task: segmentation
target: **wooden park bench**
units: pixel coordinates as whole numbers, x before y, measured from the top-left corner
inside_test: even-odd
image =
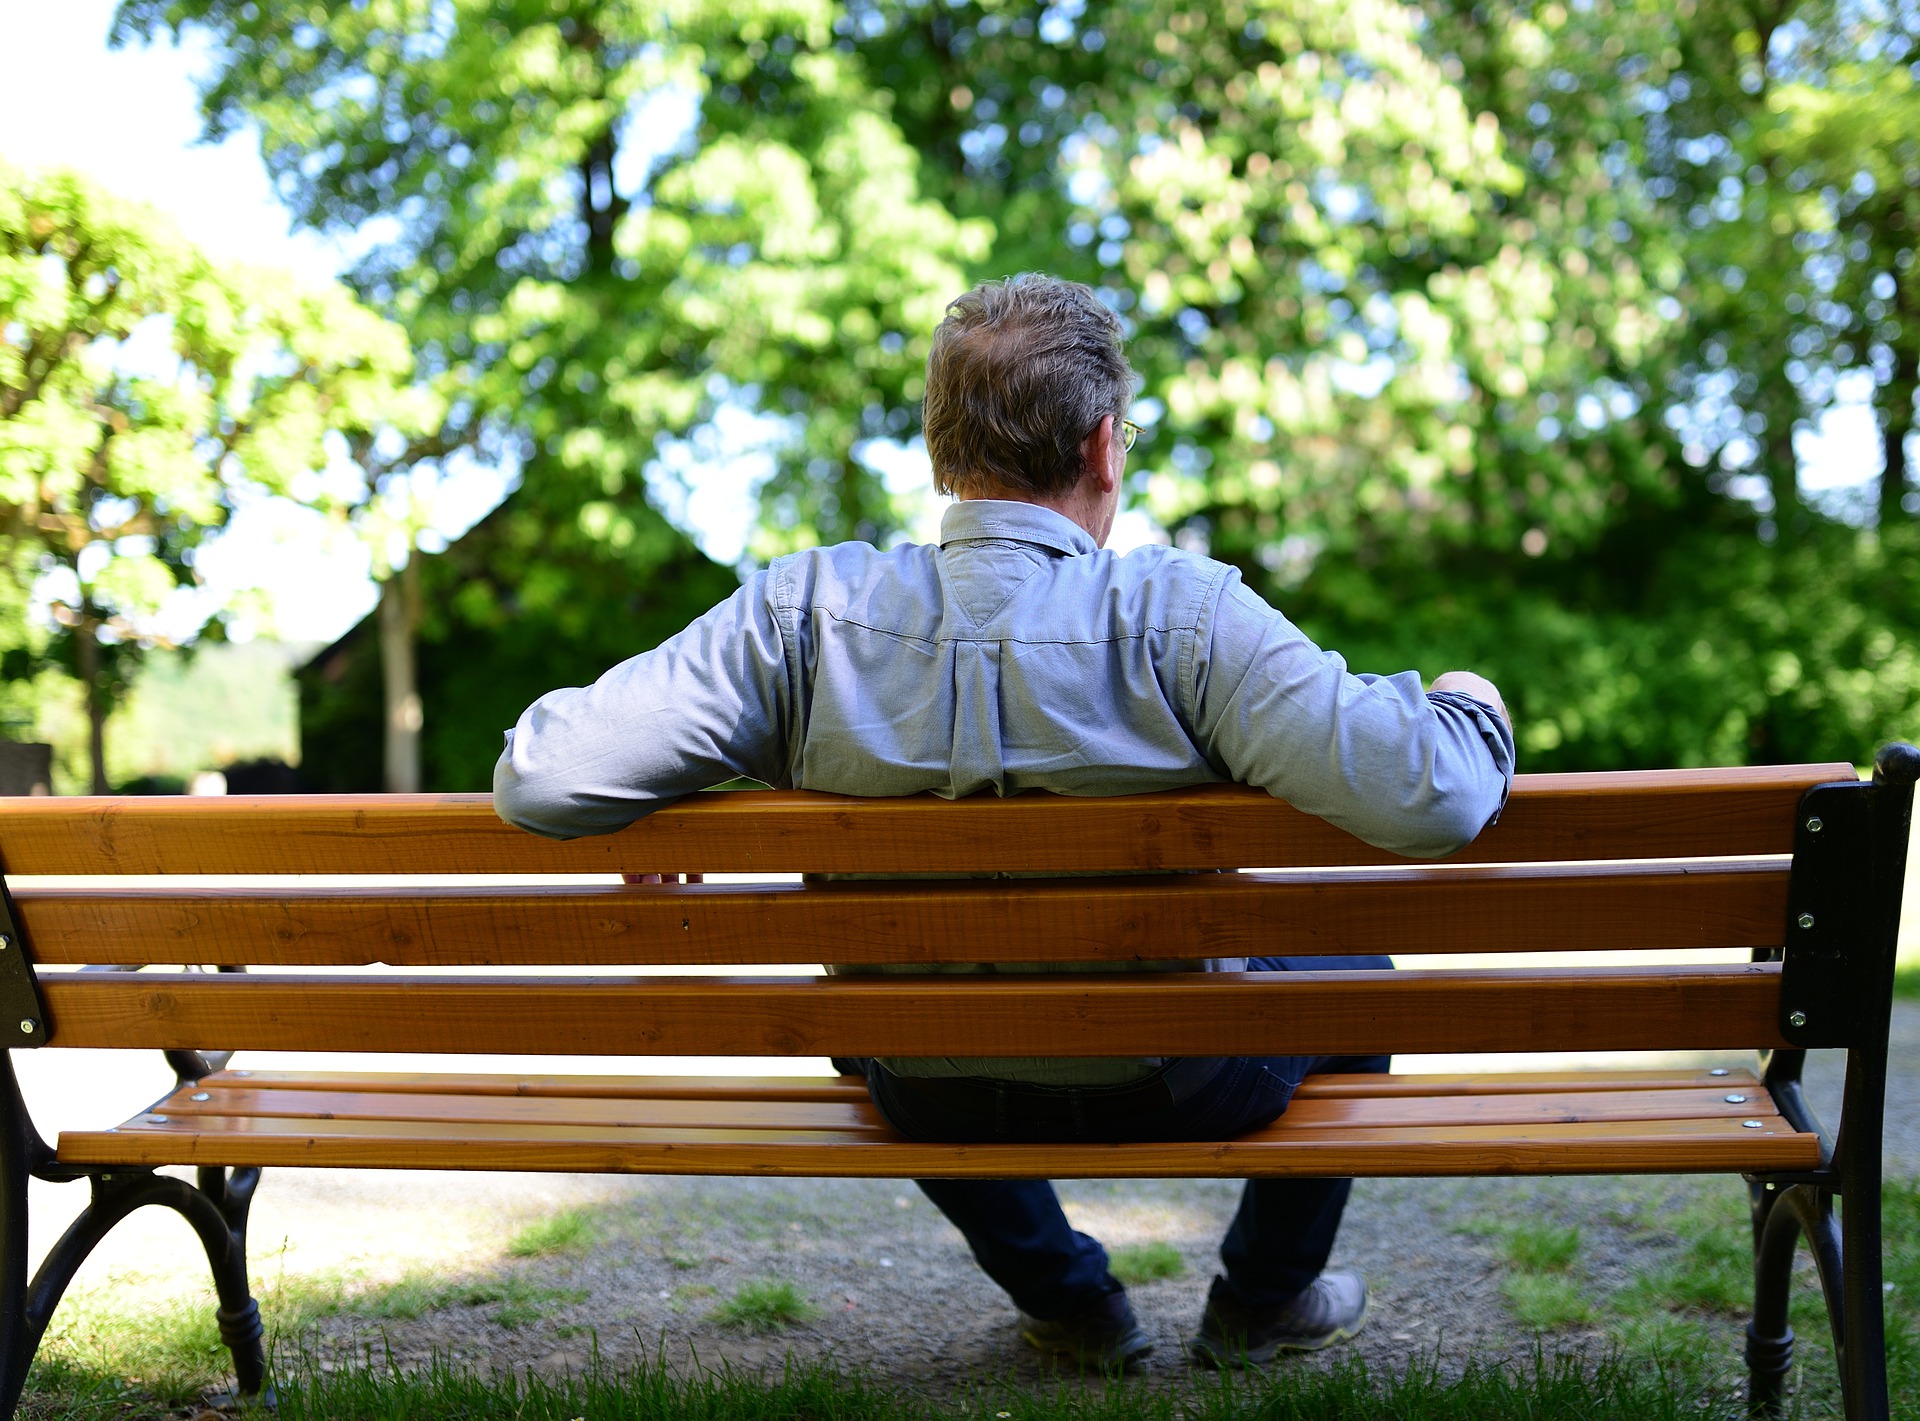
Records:
[[[1743,1175],[1752,1189],[1758,1287],[1747,1353],[1756,1409],[1778,1408],[1793,1350],[1786,1303],[1797,1237],[1809,1237],[1840,1355],[1850,1418],[1887,1416],[1879,1228],[1881,1121],[1896,930],[1918,750],[1890,746],[1867,784],[1847,765],[1521,777],[1500,822],[1442,865],[1396,859],[1262,794],[1234,785],[1107,800],[1051,797],[861,800],[780,791],[703,794],[611,836],[555,844],[502,825],[484,796],[0,800],[0,868],[13,885],[0,926],[0,1017],[13,1047],[159,1048],[170,1053],[179,1088],[116,1128],[38,1135],[7,1066],[0,1137],[0,1401],[10,1413],[49,1317],[77,1266],[119,1218],[148,1203],[178,1209],[207,1244],[241,1391],[262,1384],[261,1329],[243,1260],[247,1206],[265,1166],[895,1177],[1425,1176],[1715,1172]],[[1759,1050],[1759,1068],[1313,1078],[1276,1125],[1234,1141],[1043,1146],[911,1143],[889,1131],[854,1078],[537,1077],[222,1069],[204,1047],[309,1051],[788,1056],[1400,1053]],[[692,964],[730,973],[768,964],[1199,958],[1264,954],[1469,953],[1742,948],[1724,963],[1307,973],[1009,976],[644,976],[648,966]],[[1143,877],[947,881],[408,884],[399,875],[980,872],[1137,870]],[[25,1258],[27,1178],[91,1182],[91,1200],[30,1282]],[[1799,1085],[1806,1047],[1847,1048],[1846,1096],[1837,1134],[1816,1122]],[[116,884],[122,875],[182,875],[174,885]],[[351,887],[309,885],[312,874],[366,876]],[[42,875],[98,876],[85,886],[33,883]],[[197,1185],[154,1170],[196,1166]]]

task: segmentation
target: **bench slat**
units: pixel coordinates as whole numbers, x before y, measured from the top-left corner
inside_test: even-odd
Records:
[[[658,1129],[470,1123],[437,1126],[407,1121],[324,1121],[208,1116],[60,1135],[59,1159],[79,1164],[200,1164],[861,1177],[1186,1177],[1613,1173],[1804,1169],[1818,1165],[1818,1142],[1773,1116],[1760,1116],[1762,1128],[1746,1129],[1739,1118],[1394,1128],[1294,1129],[1284,1117],[1272,1127],[1234,1141],[1113,1145],[965,1145],[908,1143],[873,1132]]]
[[[20,888],[15,903],[37,960],[47,964],[179,962],[238,965],[409,966],[946,962],[979,960],[986,943],[996,961],[1060,961],[1293,954],[1440,953],[1778,946],[1784,939],[1789,861],[1759,858],[1708,863],[1517,865],[1219,874],[1104,881],[1091,893],[1084,881],[439,888],[404,892],[335,888],[228,888],[215,898],[199,888]]]
[[[868,1098],[864,1080],[853,1076],[733,1076],[527,1075],[451,1072],[375,1072],[231,1070],[211,1073],[194,1084],[197,1089],[252,1088],[286,1091],[302,1090],[516,1096],[675,1100],[749,1100],[836,1101]]]
[[[780,978],[466,978],[385,974],[374,976],[41,973],[54,1045],[246,1049],[674,1055],[1182,1055],[1575,1050],[1746,1049],[1787,1044],[1777,1030],[1778,963],[1718,966],[1560,970],[1111,975],[1102,977]]]
[[[925,795],[882,801],[783,791],[707,793],[655,814],[619,833],[561,843],[539,839],[500,822],[487,795],[242,797],[13,798],[0,805],[0,868],[8,875],[123,874],[765,872],[1067,871],[1306,866],[1400,862],[1324,822],[1245,786],[1224,785],[1121,798],[1074,798],[1035,793],[1001,799],[982,795],[951,803]],[[1856,778],[1852,765],[1827,765],[1520,776],[1500,821],[1454,857],[1461,862],[1779,854],[1792,851],[1792,809],[1811,784]]]
[[[210,1074],[195,1085],[200,1089],[240,1088],[405,1093],[674,1100],[866,1100],[865,1082],[859,1077],[508,1075],[465,1073],[233,1070]],[[1308,1077],[1298,1089],[1296,1100],[1317,1096],[1434,1095],[1705,1089],[1736,1091],[1759,1083],[1751,1071],[1733,1067],[1720,1076],[1708,1070],[1664,1069],[1537,1072],[1383,1074],[1321,1074]]]
[[[449,1124],[475,1122],[663,1128],[889,1130],[888,1124],[865,1096],[834,1102],[778,1100],[679,1100],[355,1092],[348,1090],[288,1090],[207,1087],[178,1090],[156,1109],[173,1119],[201,1116],[336,1120],[400,1120]],[[1364,1097],[1314,1096],[1296,1100],[1286,1117],[1294,1129],[1556,1123],[1666,1119],[1745,1118],[1776,1113],[1764,1090],[1738,1092],[1716,1090],[1620,1091]],[[1727,1095],[1745,1096],[1745,1102],[1728,1102]]]

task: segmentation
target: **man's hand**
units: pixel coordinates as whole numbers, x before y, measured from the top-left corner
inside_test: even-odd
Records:
[[[1463,693],[1492,707],[1506,723],[1510,732],[1513,728],[1511,718],[1497,689],[1489,680],[1474,673],[1463,671],[1450,671],[1435,678],[1430,687],[1434,691],[1453,691]]]

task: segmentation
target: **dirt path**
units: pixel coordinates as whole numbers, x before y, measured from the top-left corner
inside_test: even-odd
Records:
[[[595,1344],[611,1359],[643,1354],[755,1365],[786,1355],[825,1356],[908,1383],[944,1389],[975,1379],[1041,1380],[1045,1373],[1015,1335],[1013,1310],[977,1270],[959,1237],[910,1184],[884,1181],[689,1179],[276,1170],[258,1196],[252,1229],[253,1269],[285,1316],[304,1309],[325,1349],[388,1348],[404,1364],[438,1353],[481,1366],[579,1367]],[[1362,1180],[1335,1258],[1369,1277],[1375,1313],[1356,1349],[1371,1362],[1395,1366],[1437,1348],[1450,1357],[1530,1354],[1535,1334],[1515,1324],[1499,1289],[1505,1266],[1483,1229],[1522,1217],[1581,1226],[1583,1278],[1603,1293],[1675,1243],[1660,1222],[1705,1189],[1740,1197],[1737,1180]],[[1233,1181],[1079,1182],[1061,1186],[1073,1221],[1112,1247],[1161,1240],[1179,1249],[1185,1272],[1132,1290],[1163,1376],[1184,1377],[1179,1341],[1195,1324],[1240,1187]],[[191,1237],[176,1221],[150,1210],[95,1255],[79,1285],[125,1299],[182,1296],[205,1286]],[[1890,1175],[1920,1176],[1920,1005],[1898,1007],[1887,1129]],[[808,1320],[761,1336],[717,1323],[712,1310],[745,1282],[791,1281],[816,1310]],[[79,1202],[76,1187],[36,1186],[36,1254]],[[577,1219],[557,1252],[520,1258],[508,1250],[524,1228],[557,1215]],[[1810,1074],[1824,1119],[1837,1119],[1840,1061],[1818,1056]],[[346,1298],[348,1311],[314,1319],[316,1299]],[[1553,1334],[1554,1346],[1592,1340],[1578,1328]],[[116,1093],[145,1088],[116,1079]]]

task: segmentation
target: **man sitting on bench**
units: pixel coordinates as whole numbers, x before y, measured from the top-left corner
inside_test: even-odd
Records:
[[[1514,738],[1498,691],[1476,674],[1449,671],[1424,692],[1417,673],[1357,677],[1244,586],[1234,568],[1171,547],[1105,552],[1136,427],[1125,419],[1134,386],[1119,321],[1086,286],[1030,275],[981,285],[952,303],[930,353],[922,423],[937,488],[951,495],[938,546],[816,548],[777,560],[682,633],[581,688],[552,691],[519,718],[495,772],[495,804],[509,822],[557,838],[614,831],[686,794],[744,775],[777,787],[866,796],[994,793],[1131,794],[1230,780],[1258,786],[1383,848],[1414,856],[1442,856],[1470,840],[1496,815],[1513,777]],[[1028,1142],[1230,1138],[1277,1119],[1307,1073],[1387,1070],[1387,1058],[886,1059],[863,1063],[875,1105],[901,1132],[919,1139]],[[1192,1349],[1200,1360],[1226,1365],[1325,1346],[1355,1334],[1366,1318],[1366,1288],[1355,1274],[1325,1271],[1350,1179],[1249,1180]],[[1071,1228],[1046,1180],[926,1180],[919,1185],[966,1237],[982,1267],[1013,1297],[1030,1344],[1084,1366],[1123,1367],[1150,1347],[1099,1243]],[[1209,962],[1214,971],[1389,967],[1388,958],[1266,958]],[[985,964],[965,971],[1087,971],[1090,964]],[[1183,962],[1097,963],[1111,971],[1177,970]]]

